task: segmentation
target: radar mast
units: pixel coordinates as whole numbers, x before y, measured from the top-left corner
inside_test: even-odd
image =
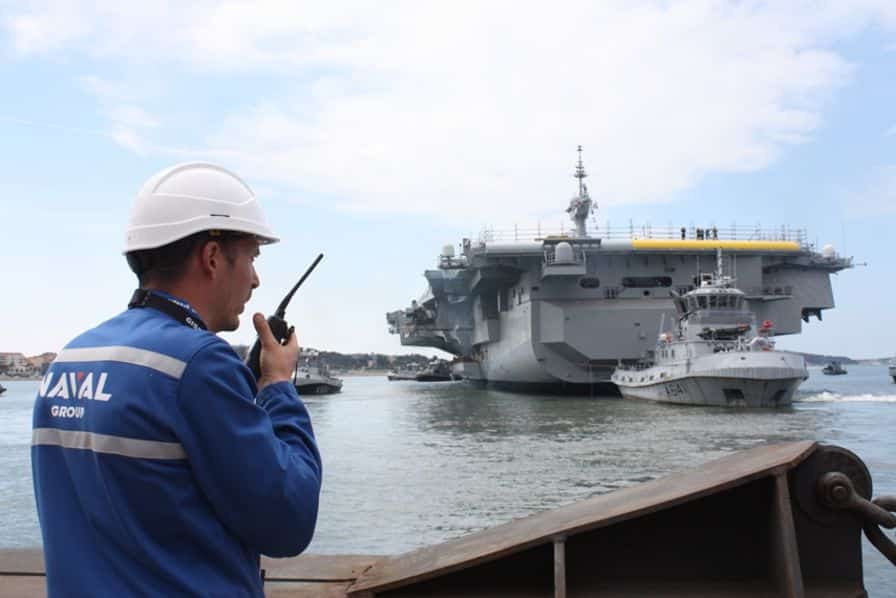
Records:
[[[588,192],[587,186],[584,182],[584,178],[588,176],[585,171],[582,159],[582,147],[580,144],[577,149],[578,153],[578,160],[574,177],[579,180],[578,195],[570,200],[569,206],[566,210],[575,224],[577,237],[588,237],[587,228],[587,219],[590,214],[593,203]]]

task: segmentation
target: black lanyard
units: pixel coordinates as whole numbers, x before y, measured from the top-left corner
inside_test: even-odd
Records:
[[[192,328],[197,329],[207,330],[205,323],[197,316],[192,315],[187,309],[176,301],[157,294],[145,289],[137,289],[132,296],[128,306],[129,309],[134,308],[150,307],[158,310],[168,315],[177,321]]]

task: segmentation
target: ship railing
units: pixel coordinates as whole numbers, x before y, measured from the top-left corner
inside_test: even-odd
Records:
[[[653,363],[649,360],[640,359],[635,361],[627,362],[620,363],[617,367],[621,370],[632,372],[642,371],[653,367]]]
[[[775,297],[779,296],[785,299],[793,295],[793,287],[790,285],[781,285],[779,286],[751,287],[745,287],[741,289],[747,297]]]
[[[809,258],[811,263],[823,265],[832,265],[841,266],[849,268],[855,265],[868,265],[863,263],[856,264],[853,257],[842,256],[835,253],[827,255],[813,253]]]
[[[789,241],[798,243],[802,247],[808,249],[812,247],[805,228],[786,226],[764,227],[760,225],[739,225],[717,226],[713,224],[706,226],[654,226],[649,224],[636,226],[632,223],[622,226],[611,226],[609,221],[602,226],[589,226],[589,237],[611,240],[638,240],[642,239],[675,240],[719,240],[764,241]],[[559,228],[538,225],[534,227],[515,227],[507,230],[488,228],[483,229],[479,235],[479,242],[500,242],[542,240],[548,238],[568,237],[575,238],[575,228],[561,222]]]

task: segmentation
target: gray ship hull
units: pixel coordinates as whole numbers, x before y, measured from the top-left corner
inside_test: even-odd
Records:
[[[608,381],[597,381],[591,384],[572,383],[562,380],[554,380],[550,382],[526,382],[467,378],[466,380],[478,388],[484,388],[503,391],[529,394],[583,396],[607,398],[620,398],[621,394],[616,385]]]

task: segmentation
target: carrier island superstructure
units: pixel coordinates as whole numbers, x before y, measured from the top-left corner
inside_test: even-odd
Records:
[[[851,258],[839,256],[829,244],[820,253],[808,241],[804,229],[741,227],[629,228],[588,231],[588,221],[594,207],[585,180],[580,146],[577,168],[578,192],[567,208],[575,228],[558,234],[516,230],[505,234],[485,230],[478,240],[463,239],[458,254],[447,244],[438,259],[438,267],[424,272],[429,288],[407,308],[388,313],[389,332],[400,335],[401,345],[436,347],[456,356],[456,371],[470,381],[513,390],[588,392],[614,390],[609,376],[619,363],[634,362],[653,347],[662,317],[668,322],[677,317],[673,299],[698,287],[701,275],[714,269],[717,249],[724,251],[727,272],[733,272],[757,321],[772,320],[777,335],[800,333],[802,324],[834,306],[830,275],[853,265]]]

